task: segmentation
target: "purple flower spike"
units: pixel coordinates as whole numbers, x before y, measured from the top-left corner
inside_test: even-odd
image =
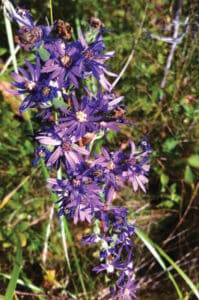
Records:
[[[134,299],[137,288],[134,283],[133,254],[133,237],[135,230],[134,222],[128,222],[128,208],[114,205],[114,201],[119,199],[119,191],[130,183],[135,193],[140,189],[145,192],[150,167],[149,160],[151,149],[146,137],[142,138],[137,145],[132,141],[122,144],[119,150],[111,151],[106,147],[100,147],[102,137],[108,137],[107,132],[112,131],[120,131],[121,125],[133,125],[124,118],[127,111],[123,102],[124,97],[116,94],[111,88],[111,84],[107,78],[118,76],[107,66],[107,61],[114,56],[114,51],[107,52],[103,38],[103,34],[109,31],[99,19],[92,18],[87,32],[78,31],[78,39],[70,42],[73,31],[69,23],[59,19],[51,26],[35,25],[30,15],[29,11],[14,7],[9,0],[3,0],[4,12],[7,12],[11,19],[18,23],[19,29],[15,41],[27,51],[33,50],[35,54],[35,63],[25,60],[25,68],[18,67],[19,73],[12,72],[12,76],[14,80],[12,93],[23,97],[19,112],[36,107],[37,117],[41,117],[43,126],[34,139],[40,144],[35,149],[35,155],[34,166],[41,159],[50,170],[62,170],[62,178],[48,178],[48,186],[56,195],[59,208],[59,216],[64,216],[73,220],[74,224],[81,222],[89,223],[91,231],[88,235],[83,237],[82,244],[92,245],[97,243],[100,248],[99,254],[100,264],[92,269],[98,273],[104,271],[109,275],[113,274],[117,278],[111,293],[113,299],[124,300]]]

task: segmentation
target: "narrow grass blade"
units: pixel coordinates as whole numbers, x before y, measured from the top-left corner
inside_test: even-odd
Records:
[[[2,209],[8,202],[17,191],[29,180],[30,176],[30,175],[26,177],[21,181],[20,185],[19,183],[15,189],[14,189],[9,193],[5,196],[0,204],[0,209]]]
[[[5,7],[4,10],[4,18],[6,30],[7,37],[10,51],[12,59],[15,72],[18,72],[17,63],[16,59],[14,43],[13,38],[12,29],[10,21],[7,16],[6,14]]]
[[[156,249],[155,250],[155,245],[151,239],[143,232],[140,229],[136,228],[136,233],[140,239],[141,239],[144,244],[148,249],[162,268],[167,274],[169,278],[174,286],[178,295],[179,299],[180,299],[184,300],[183,295],[178,285],[173,276],[168,270],[163,260]]]
[[[198,300],[199,298],[199,292],[197,288],[192,281],[178,265],[166,254],[164,250],[157,245],[155,243],[155,247],[161,255],[163,257],[167,260],[170,264],[178,273],[184,280],[190,288],[197,298]]]
[[[66,233],[67,238],[71,247],[72,253],[74,258],[75,264],[79,278],[81,284],[82,290],[83,290],[85,299],[89,300],[88,296],[84,281],[79,262],[79,260],[76,253],[76,249],[75,249],[71,233],[69,229],[68,224],[66,220],[66,218],[62,217],[63,222]]]
[[[31,283],[29,280],[26,282],[25,282],[21,279],[17,279],[17,284],[21,285],[22,286],[27,287],[33,291],[34,292],[39,293],[44,291],[40,288]],[[1,273],[0,272],[0,276],[1,276],[7,279],[11,279],[11,276],[7,274]]]
[[[15,259],[13,271],[11,275],[11,278],[8,285],[5,296],[5,300],[9,300],[13,299],[14,292],[17,284],[17,280],[18,280],[22,265],[22,249],[20,240],[18,240],[17,246],[16,257]]]
[[[48,251],[48,246],[49,238],[51,233],[51,229],[52,223],[54,212],[55,207],[54,202],[50,209],[49,216],[49,220],[46,230],[46,232],[44,246],[42,253],[42,261],[45,266],[46,264],[47,257]]]
[[[68,268],[70,273],[72,273],[72,271],[69,257],[68,253],[68,249],[66,241],[67,239],[67,234],[65,230],[65,226],[63,217],[64,216],[60,217],[60,225],[61,231],[62,243],[65,256],[65,258],[67,262]]]

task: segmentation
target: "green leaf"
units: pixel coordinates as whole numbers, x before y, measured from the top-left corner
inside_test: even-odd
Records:
[[[40,58],[42,59],[40,60],[46,61],[50,58],[50,54],[45,48],[41,47],[38,49],[38,50]]]
[[[184,177],[185,181],[187,181],[189,183],[194,183],[195,177],[193,172],[190,166],[187,165],[185,169],[185,172]]]
[[[63,99],[64,98],[56,98],[54,99],[53,100],[53,105],[56,109],[61,108],[67,108],[67,106]]]
[[[164,152],[170,152],[178,145],[179,141],[174,138],[167,138],[165,142],[164,142],[162,147]]]
[[[188,158],[188,162],[190,166],[197,168],[199,167],[199,155],[192,155]]]
[[[165,187],[165,185],[166,187],[169,181],[169,178],[166,174],[162,173],[160,177],[161,184]]]
[[[7,49],[5,48],[0,48],[0,56],[4,55],[7,51]]]
[[[158,59],[159,64],[164,64],[165,59],[162,53],[158,53],[157,59]]]

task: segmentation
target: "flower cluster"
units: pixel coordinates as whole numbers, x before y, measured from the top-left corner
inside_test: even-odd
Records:
[[[35,138],[39,144],[35,151],[34,166],[41,158],[51,170],[62,170],[62,179],[54,178],[48,178],[48,187],[58,196],[59,214],[73,219],[75,224],[85,221],[93,225],[93,230],[90,235],[83,236],[82,244],[98,244],[100,248],[100,258],[101,264],[92,269],[97,272],[106,271],[108,275],[115,274],[117,278],[115,285],[110,288],[114,299],[130,300],[135,297],[136,287],[134,281],[134,272],[132,258],[134,224],[127,221],[128,208],[114,206],[113,202],[119,191],[130,184],[134,193],[139,189],[145,192],[145,187],[148,181],[150,146],[145,136],[136,146],[132,139],[122,144],[118,151],[111,151],[106,147],[101,147],[101,152],[95,153],[95,144],[98,139],[106,136],[109,131],[119,131],[121,126],[129,125],[125,118],[126,110],[122,102],[124,98],[111,91],[111,84],[106,76],[113,77],[117,75],[112,73],[106,63],[114,55],[114,51],[105,52],[105,45],[102,37],[108,31],[100,20],[92,18],[87,31],[83,33],[79,30],[77,39],[73,39],[73,30],[69,23],[59,19],[50,26],[35,25],[28,11],[8,5],[8,1],[4,0],[4,4],[10,17],[20,25],[15,40],[25,51],[33,51],[35,55],[35,63],[25,60],[25,68],[19,67],[19,73],[12,72],[14,94],[24,95],[20,108],[20,113],[32,107],[40,111],[38,116],[41,120],[41,130],[36,134]]]

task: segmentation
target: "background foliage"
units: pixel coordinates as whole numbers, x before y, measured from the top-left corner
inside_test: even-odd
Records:
[[[153,149],[152,166],[148,194],[134,194],[130,188],[121,193],[121,204],[131,208],[130,218],[136,218],[136,225],[141,228],[160,246],[167,252],[197,285],[199,281],[198,239],[199,159],[199,138],[198,73],[196,67],[198,63],[198,23],[196,11],[198,1],[182,1],[181,22],[189,15],[189,26],[181,43],[177,45],[164,89],[160,89],[171,44],[151,38],[149,33],[167,37],[171,37],[174,29],[170,25],[173,19],[173,1],[148,1],[115,0],[111,1],[105,0],[71,0],[65,1],[53,0],[53,19],[61,18],[70,22],[75,28],[79,23],[83,29],[92,15],[101,19],[108,29],[114,30],[105,37],[108,50],[114,49],[117,53],[111,63],[111,67],[114,72],[119,73],[129,56],[139,32],[144,13],[147,8],[141,35],[136,46],[134,56],[116,88],[118,94],[125,95],[125,103],[128,108],[128,118],[134,122],[135,126],[122,131],[118,136],[111,135],[106,142],[114,146],[131,136],[137,142],[142,135],[147,133]],[[72,272],[68,271],[63,251],[57,214],[53,217],[46,265],[42,261],[42,254],[46,237],[46,230],[49,223],[49,214],[52,208],[52,197],[45,188],[45,181],[40,167],[32,168],[33,153],[35,144],[28,120],[31,116],[35,132],[38,126],[35,120],[35,112],[30,116],[17,114],[20,101],[6,92],[10,81],[9,74],[12,70],[11,64],[1,76],[0,88],[1,92],[0,113],[0,174],[1,178],[0,201],[0,294],[4,294],[16,259],[16,251],[19,239],[22,246],[21,271],[15,293],[15,299],[35,299],[36,293],[38,299],[82,299],[82,294],[71,245],[69,248],[69,255]],[[141,287],[138,299],[161,299],[169,299],[168,289],[172,299],[176,298],[175,292],[168,278],[139,239],[135,237],[135,267],[137,274],[137,280]],[[104,275],[94,276],[91,270],[97,259],[97,250],[80,245],[81,235],[90,229],[85,225],[74,226],[69,224],[88,294],[90,299],[98,299],[106,289]],[[40,23],[45,22],[45,17],[49,18],[49,1],[15,1],[20,5],[30,9],[34,18]],[[9,54],[3,16],[0,22],[1,33],[0,70],[4,67]],[[192,294],[182,280],[177,277],[178,283],[186,299],[194,299]],[[31,55],[20,51],[17,55],[18,64],[22,66],[25,55],[31,60]],[[179,35],[185,32],[185,26],[181,25]],[[16,32],[17,28],[14,24],[12,29]]]

